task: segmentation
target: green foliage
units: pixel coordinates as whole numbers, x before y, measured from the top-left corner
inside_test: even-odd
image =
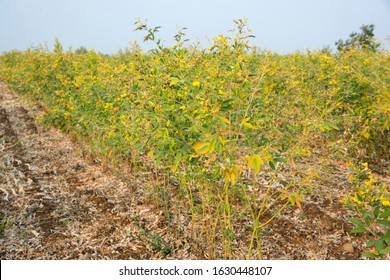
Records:
[[[368,247],[372,247],[372,250],[362,255],[371,258],[384,258],[386,254],[390,254],[390,194],[387,188],[386,184],[379,182],[375,180],[373,174],[369,171],[367,163],[363,163],[361,167],[353,167],[353,172],[350,177],[351,182],[356,186],[354,191],[346,196],[342,201],[345,206],[357,212],[358,218],[351,217],[347,219],[356,226],[350,233],[359,234],[367,233],[372,238],[367,244]]]
[[[55,38],[54,53],[59,54],[61,54],[63,52],[63,48],[61,43],[60,42],[58,38]]]
[[[4,232],[9,224],[9,220],[4,217],[2,213],[0,213],[0,238],[3,238],[4,234]]]
[[[88,53],[88,51],[86,47],[82,46],[80,47],[77,49],[76,49],[75,53],[78,54],[83,54]]]
[[[252,229],[248,257],[261,257],[261,231],[287,204],[301,207],[303,189],[314,182],[309,172],[292,173],[291,178],[302,178],[299,182],[276,189],[269,187],[278,180],[278,173],[296,169],[296,163],[320,151],[330,157],[348,157],[367,160],[375,164],[379,157],[388,163],[390,156],[389,140],[390,116],[389,53],[353,48],[337,54],[319,51],[281,55],[255,49],[248,46],[251,35],[245,20],[236,20],[231,36],[220,35],[214,38],[210,47],[204,49],[197,46],[183,47],[185,40],[184,29],[179,30],[175,37],[176,45],[164,48],[157,36],[160,27],[151,28],[139,20],[135,29],[146,33],[145,40],[156,42],[156,50],[145,53],[138,47],[108,56],[84,49],[75,52],[63,50],[57,39],[53,53],[46,48],[29,49],[23,52],[14,51],[0,55],[0,78],[17,91],[41,102],[46,110],[37,120],[60,128],[87,142],[99,153],[108,157],[107,161],[128,163],[133,169],[150,167],[158,175],[152,192],[161,194],[158,203],[173,215],[180,215],[190,209],[192,230],[211,258],[217,257],[216,242],[223,242],[225,258],[232,258],[234,238],[239,230],[237,221],[244,217],[251,222],[246,227]],[[260,179],[266,173],[269,177],[269,184],[264,185]],[[179,182],[173,193],[169,186],[171,180]],[[267,211],[274,213],[266,216]]]
[[[165,257],[170,254],[172,250],[170,245],[160,236],[153,233],[146,229],[142,226],[140,224],[137,217],[134,217],[134,221],[141,233],[142,234],[137,237],[141,240],[149,241],[148,242],[153,250],[160,253],[161,255]]]
[[[381,45],[375,41],[374,36],[374,30],[375,26],[372,24],[368,25],[362,25],[360,28],[362,33],[358,33],[354,32],[350,34],[350,38],[344,41],[340,39],[334,44],[336,45],[338,50],[341,51],[347,49],[354,48],[371,50],[372,51],[377,51]]]

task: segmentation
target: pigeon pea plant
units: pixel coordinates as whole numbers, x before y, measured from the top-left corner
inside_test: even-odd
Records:
[[[246,19],[234,20],[235,28],[228,34],[215,37],[208,48],[188,44],[183,27],[174,37],[175,45],[166,48],[158,37],[159,27],[151,27],[139,19],[135,24],[136,30],[145,33],[144,41],[154,42],[156,47],[147,53],[135,45],[112,55],[105,55],[92,50],[64,51],[58,39],[52,51],[44,46],[26,50],[3,53],[0,57],[0,78],[18,92],[39,101],[44,108],[44,113],[38,117],[38,121],[62,129],[88,144],[91,153],[97,155],[115,170],[125,170],[130,178],[148,176],[140,186],[155,197],[157,207],[163,207],[170,227],[176,229],[178,239],[189,239],[201,258],[262,258],[262,235],[267,225],[287,207],[301,207],[308,188],[315,189],[317,179],[313,172],[299,167],[310,161],[315,162],[320,153],[336,159],[361,158],[373,161],[380,155],[385,161],[390,159],[388,141],[390,123],[389,53],[350,49],[337,54],[320,51],[282,55],[251,47],[249,43],[252,36]]]
[[[356,212],[357,216],[348,218],[355,226],[350,233],[359,234],[366,234],[372,239],[367,242],[367,246],[373,249],[369,252],[365,252],[363,256],[371,258],[383,258],[390,253],[390,194],[385,184],[377,181],[372,173],[368,168],[368,163],[363,163],[360,165],[352,167],[352,172],[350,176],[350,181],[355,187],[354,191],[346,196],[341,202],[348,208]]]

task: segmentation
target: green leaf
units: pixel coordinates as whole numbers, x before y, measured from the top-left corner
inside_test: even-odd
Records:
[[[390,210],[386,211],[380,215],[379,214],[379,218],[386,218],[390,216]]]
[[[274,163],[275,162],[279,162],[281,163],[285,162],[285,159],[280,157],[277,157],[273,158]]]
[[[390,247],[387,247],[379,251],[379,253],[385,255],[383,254],[387,254],[390,253]]]
[[[384,246],[384,242],[381,240],[377,240],[376,244],[375,245],[376,248],[378,252],[382,250]]]
[[[254,154],[256,155],[253,155],[253,167],[256,173],[259,173],[261,165],[265,164],[264,163],[264,162],[258,154]]]
[[[356,233],[354,234],[358,233],[362,233],[366,230],[364,226],[361,226],[357,227],[351,230],[351,233]]]
[[[247,156],[248,160],[248,164],[247,165],[248,167],[252,167],[253,165],[254,156],[253,155],[251,156]]]
[[[221,116],[219,117],[221,121],[229,125],[230,123],[230,121],[226,118]]]
[[[358,226],[364,227],[364,226],[363,222],[362,222],[355,218],[351,217],[347,219],[349,220],[349,221]]]
[[[222,102],[221,110],[224,111],[229,110],[233,108],[232,104],[234,101],[234,99],[228,99]]]
[[[365,253],[363,253],[362,256],[370,258],[377,258],[380,256],[373,253],[367,252]]]
[[[331,129],[338,130],[340,129],[334,124],[330,122],[326,121],[324,124],[329,131]]]
[[[217,140],[216,142],[216,138],[215,138],[211,140],[210,143],[208,151],[208,153],[212,153],[214,151],[216,144]]]
[[[389,246],[390,244],[390,228],[388,228],[388,230],[386,234],[379,239],[385,241]]]
[[[170,84],[168,85],[173,86],[179,83],[180,82],[182,81],[176,77],[171,77],[170,82]]]
[[[370,216],[366,216],[364,219],[367,226],[369,227],[371,224],[371,217]]]
[[[205,154],[209,152],[210,142],[202,142],[200,143],[199,143],[193,146],[193,149],[197,152],[201,154]]]
[[[244,122],[241,124],[248,128],[253,129],[255,128],[253,125],[247,122]]]
[[[241,124],[249,128],[254,129],[254,126],[252,124],[248,123],[248,120],[251,118],[244,118],[241,122]]]
[[[385,226],[390,226],[390,221],[386,220],[388,219],[384,219],[382,220],[377,220],[377,224],[378,223]]]
[[[373,214],[374,212],[374,218],[378,218],[379,212],[379,207],[375,207]]]
[[[374,246],[376,244],[377,240],[370,240],[367,242],[367,246],[370,247]]]
[[[272,161],[270,161],[268,162],[270,167],[274,170],[276,169],[276,168]]]
[[[374,213],[372,212],[363,212],[362,215],[365,220],[365,221],[369,218],[374,218]]]
[[[179,166],[182,159],[182,157],[178,157],[178,159],[177,159],[175,164],[174,165],[171,170],[173,173],[176,172]]]
[[[386,245],[390,246],[390,238],[387,238],[383,236],[379,239],[382,240],[383,240]]]

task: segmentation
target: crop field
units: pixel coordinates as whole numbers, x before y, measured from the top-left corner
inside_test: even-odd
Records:
[[[32,103],[43,108],[34,121],[40,126],[54,127],[70,135],[89,157],[98,159],[104,168],[125,182],[161,215],[157,226],[165,229],[157,238],[142,220],[142,216],[131,217],[133,223],[143,230],[139,237],[149,240],[150,246],[159,257],[187,258],[179,250],[190,250],[195,259],[329,258],[389,258],[390,242],[390,52],[354,48],[336,53],[325,50],[301,52],[283,55],[249,47],[250,32],[242,21],[237,21],[235,33],[215,37],[209,47],[185,46],[184,33],[178,32],[175,46],[165,48],[156,38],[156,31],[139,23],[139,29],[147,32],[147,39],[156,42],[156,48],[148,52],[135,47],[108,56],[92,50],[64,50],[58,40],[53,50],[42,47],[4,53],[0,57],[0,80]],[[0,134],[0,142],[5,147],[11,144]],[[0,185],[5,190],[5,176],[0,178]],[[1,231],[7,233],[7,228],[2,221]]]

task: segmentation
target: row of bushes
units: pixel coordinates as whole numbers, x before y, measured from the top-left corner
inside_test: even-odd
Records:
[[[251,227],[249,253],[254,246],[255,238],[266,221],[261,219],[265,211],[282,198],[288,198],[289,203],[300,205],[300,196],[288,183],[282,193],[265,188],[254,192],[252,186],[260,185],[258,174],[264,172],[271,174],[271,180],[277,180],[278,172],[289,169],[298,161],[312,156],[320,151],[330,158],[352,159],[356,162],[362,158],[374,164],[388,162],[390,155],[390,53],[352,49],[334,54],[323,50],[283,55],[266,51],[250,51],[242,26],[234,37],[219,35],[209,48],[190,47],[184,48],[179,38],[177,46],[162,48],[146,53],[138,49],[126,50],[110,56],[93,51],[74,52],[70,50],[64,52],[58,40],[53,51],[41,48],[3,53],[0,57],[0,78],[18,92],[44,103],[46,110],[40,117],[41,121],[70,132],[89,144],[98,153],[110,155],[114,161],[132,162],[149,160],[169,177],[175,177],[181,183],[178,191],[191,208],[192,222],[201,224],[205,216],[212,217],[213,233],[205,233],[211,226],[204,223],[199,235],[206,235],[213,240],[224,240],[226,258],[232,255],[232,237],[237,231],[239,217],[246,216]],[[202,198],[195,202],[197,195]]]

